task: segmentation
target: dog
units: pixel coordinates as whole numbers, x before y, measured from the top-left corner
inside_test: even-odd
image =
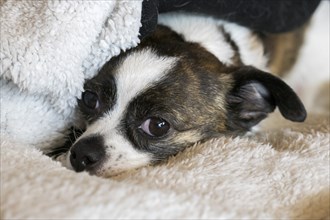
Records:
[[[182,151],[195,143],[225,135],[242,135],[249,131],[277,107],[285,119],[302,123],[306,117],[306,111],[303,104],[293,90],[283,81],[278,76],[289,70],[297,56],[303,37],[303,31],[299,29],[289,33],[274,35],[255,32],[239,25],[200,15],[171,13],[162,15],[159,20],[159,25],[153,34],[145,38],[138,46],[123,53],[107,62],[97,75],[86,82],[82,96],[78,101],[79,117],[83,122],[82,131],[72,145],[65,148],[68,152],[59,157],[65,166],[78,172],[86,171],[93,175],[108,177],[132,169],[151,164],[157,164]],[[277,76],[267,72],[276,72]]]

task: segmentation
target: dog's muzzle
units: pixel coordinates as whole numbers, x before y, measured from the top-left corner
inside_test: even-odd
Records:
[[[89,136],[91,137],[86,137],[81,139],[76,143],[73,146],[70,151],[70,162],[73,168],[76,172],[80,172],[86,170],[88,171],[92,169],[101,163],[104,159],[106,154],[105,149],[103,138],[100,136]]]

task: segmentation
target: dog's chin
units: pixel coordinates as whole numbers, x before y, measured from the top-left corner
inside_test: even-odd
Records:
[[[132,169],[130,170],[107,170],[107,172],[103,172],[105,171],[101,169],[97,169],[93,170],[87,171],[90,175],[96,176],[104,178],[111,178],[119,175],[124,173],[132,171]]]
[[[111,178],[122,174],[131,172],[131,171],[139,169],[140,167],[133,168],[129,169],[112,169],[110,168],[104,169],[101,167],[97,167],[84,171],[93,176],[95,176],[105,178]]]

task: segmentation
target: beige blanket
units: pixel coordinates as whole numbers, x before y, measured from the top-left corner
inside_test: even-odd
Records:
[[[316,219],[330,219],[330,210],[329,111],[329,84],[325,84],[324,90],[320,90],[321,82],[326,82],[329,77],[329,3],[325,2],[317,12],[299,62],[287,80],[299,93],[307,105],[309,112],[307,122],[300,124],[287,122],[276,113],[266,120],[259,132],[250,136],[236,138],[224,137],[193,146],[165,163],[154,167],[146,167],[109,179],[90,176],[86,173],[75,173],[63,167],[58,163],[45,156],[39,151],[26,145],[15,144],[13,140],[2,140],[1,153],[1,219],[57,219],[61,218],[80,219],[181,219],[185,218],[196,219]]]

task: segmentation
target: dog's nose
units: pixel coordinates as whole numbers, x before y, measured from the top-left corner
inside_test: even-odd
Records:
[[[100,163],[105,156],[105,150],[103,138],[100,136],[90,136],[92,137],[87,137],[80,140],[76,143],[74,145],[71,149],[70,152],[70,162],[72,166],[76,172],[80,172],[96,166],[96,165]]]

